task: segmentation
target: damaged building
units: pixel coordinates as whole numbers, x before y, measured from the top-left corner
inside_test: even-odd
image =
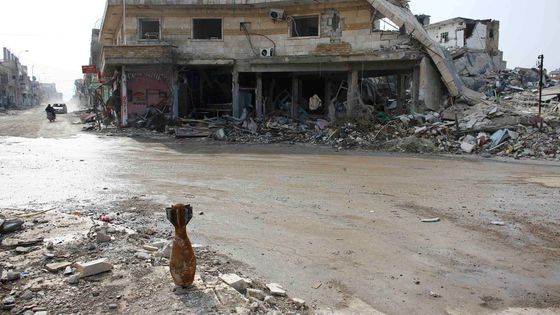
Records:
[[[458,74],[465,85],[474,90],[479,91],[484,90],[486,83],[484,78],[491,74],[496,74],[506,69],[507,64],[503,59],[503,52],[499,49],[500,37],[500,22],[492,19],[478,20],[458,17],[455,18],[431,24],[425,25],[425,28],[432,40],[438,43],[448,51]],[[425,16],[419,16],[420,19]]]
[[[173,117],[193,118],[229,115],[240,118],[251,116],[257,118],[280,112],[298,120],[317,115],[334,119],[362,115],[364,111],[388,111],[396,113],[425,108],[439,109],[445,101],[444,95],[458,96],[461,89],[451,71],[445,74],[443,60],[430,57],[424,46],[431,43],[425,35],[417,45],[410,35],[413,30],[407,23],[416,23],[413,28],[422,29],[403,2],[354,0],[336,1],[254,1],[239,3],[230,1],[178,0],[173,2],[157,0],[108,0],[99,36],[100,54],[97,63],[105,84],[119,101],[114,109],[122,125],[138,120],[148,111],[154,109]]]

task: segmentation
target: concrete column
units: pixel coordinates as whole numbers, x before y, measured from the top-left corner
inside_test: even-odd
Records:
[[[121,126],[126,127],[128,123],[128,109],[127,88],[127,79],[125,66],[122,66],[122,71],[121,92]]]
[[[232,72],[232,98],[233,116],[240,119],[242,111],[239,96],[239,72],[235,68]]]
[[[256,88],[255,92],[256,98],[255,102],[256,108],[256,113],[257,119],[259,119],[263,118],[264,114],[263,99],[263,94],[262,77],[262,73],[258,72],[260,73],[256,73]]]
[[[429,110],[438,111],[443,108],[443,83],[439,71],[428,57],[426,57],[420,62],[419,87],[419,106],[418,110],[421,111]]]
[[[329,78],[325,80],[324,91],[325,89],[324,98],[324,105],[327,110],[327,113],[330,120],[333,121],[336,119],[336,115],[334,105],[332,102],[333,95],[332,94],[332,82]]]
[[[298,112],[299,104],[298,106],[299,100],[299,78],[294,74],[292,78],[292,95],[291,114],[292,118],[297,119],[299,110]]]
[[[176,71],[172,71],[172,80],[173,80],[172,84],[173,102],[173,106],[172,115],[173,119],[177,119],[179,115],[179,88],[177,80],[178,74]]]
[[[347,102],[347,115],[349,116],[353,116],[355,108],[358,104],[358,90],[359,92],[358,85],[359,75],[357,70],[352,70],[352,71],[348,73],[348,79]]]
[[[413,71],[412,78],[412,104],[410,110],[411,113],[416,113],[418,112],[419,104],[419,91],[420,71],[420,67],[416,66]]]
[[[397,77],[397,106],[399,110],[399,111],[405,108],[406,104],[406,75],[402,74],[398,74]]]

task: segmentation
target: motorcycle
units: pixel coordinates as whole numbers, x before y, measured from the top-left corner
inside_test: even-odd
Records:
[[[55,121],[56,118],[54,113],[52,112],[47,112],[47,118],[49,121],[50,122],[51,122]]]

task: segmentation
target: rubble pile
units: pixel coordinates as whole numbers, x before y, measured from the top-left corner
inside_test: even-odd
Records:
[[[215,119],[208,123],[206,129],[213,139],[238,143],[306,143],[320,145],[328,145],[340,150],[347,149],[363,149],[423,153],[477,154],[504,156],[518,158],[525,157],[529,158],[556,159],[560,158],[560,116],[554,108],[546,107],[543,116],[543,126],[541,130],[534,107],[514,106],[512,102],[499,104],[487,100],[475,106],[455,105],[440,113],[434,112],[398,116],[391,119],[385,116],[378,117],[374,119],[360,119],[332,124],[322,119],[311,120],[302,123],[286,117],[274,116],[261,123],[257,123],[251,120],[238,125],[235,120]]]
[[[12,314],[128,313],[137,314],[145,312],[167,314],[173,313],[218,314],[306,314],[310,312],[308,305],[301,299],[289,298],[285,289],[279,284],[270,284],[247,277],[242,272],[242,265],[223,256],[206,246],[194,245],[198,266],[194,284],[186,288],[174,286],[169,271],[169,258],[171,250],[170,229],[161,230],[154,224],[157,219],[142,217],[144,227],[126,228],[124,222],[130,222],[133,212],[127,217],[124,213],[99,215],[92,213],[85,215],[78,211],[66,213],[56,211],[31,214],[15,210],[2,209],[2,214],[7,216],[1,220],[0,274],[2,283],[0,287],[1,309]]]

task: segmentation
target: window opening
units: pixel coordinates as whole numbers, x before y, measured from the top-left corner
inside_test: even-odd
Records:
[[[193,38],[203,40],[222,40],[222,19],[193,19]]]

